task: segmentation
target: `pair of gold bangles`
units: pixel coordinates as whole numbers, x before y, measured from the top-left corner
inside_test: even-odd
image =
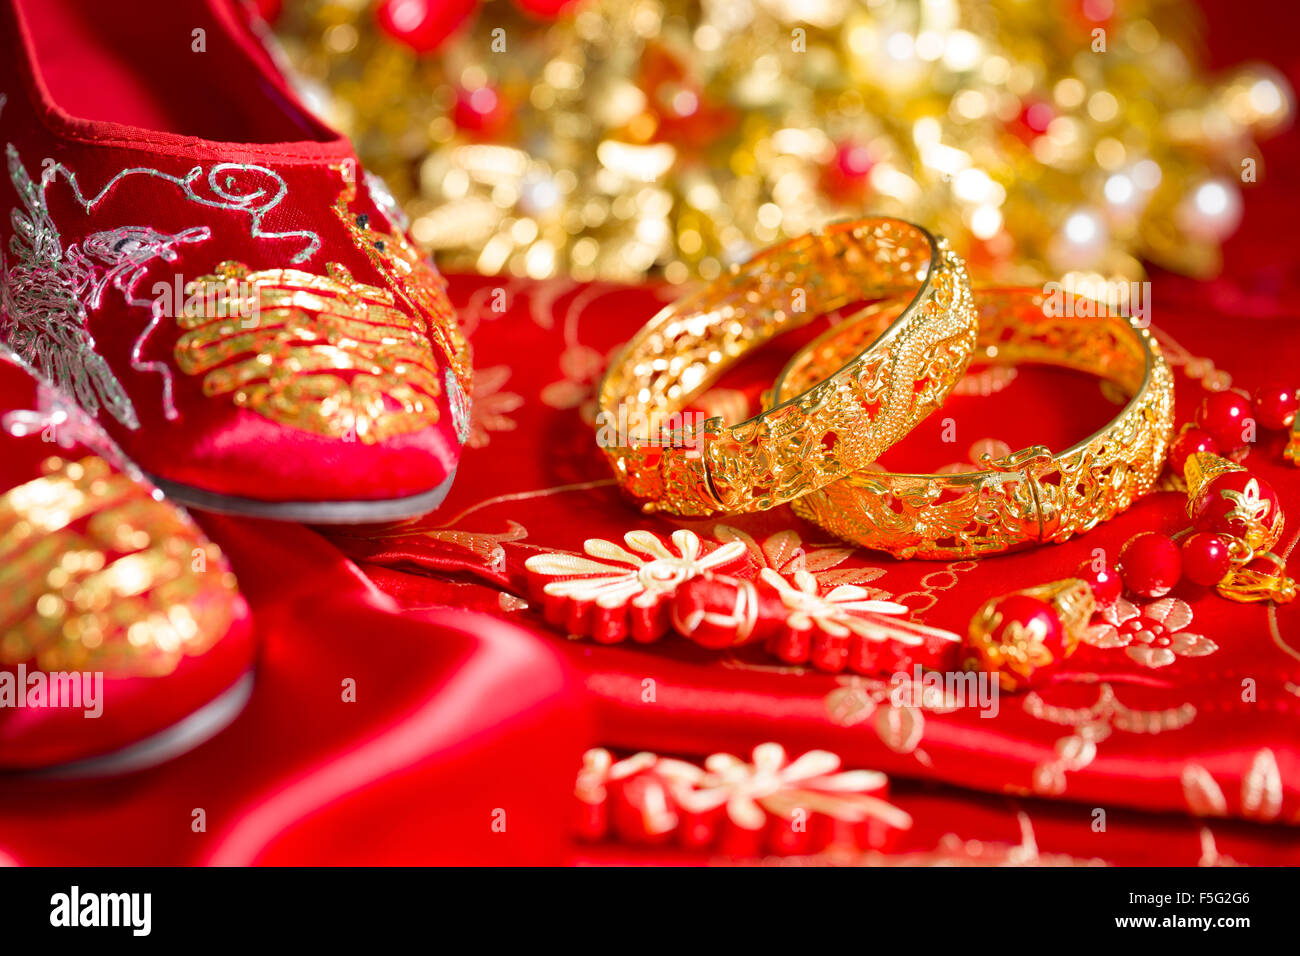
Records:
[[[1173,374],[1148,330],[1103,308],[1077,308],[1037,288],[972,289],[964,264],[943,239],[901,219],[875,218],[835,226],[776,246],[655,315],[614,360],[599,389],[598,435],[621,486],[647,511],[699,518],[751,512],[790,503],[796,514],[851,542],[906,558],[970,558],[1040,543],[1062,541],[1118,514],[1155,485],[1173,433]],[[984,462],[979,470],[949,474],[892,474],[870,469],[877,458],[944,402],[976,357],[993,365],[1048,364],[1090,373],[1114,384],[1130,398],[1116,418],[1098,432],[1057,454],[1039,445]],[[763,412],[737,425],[687,411],[723,372],[779,334],[869,301],[794,355],[766,394]]]

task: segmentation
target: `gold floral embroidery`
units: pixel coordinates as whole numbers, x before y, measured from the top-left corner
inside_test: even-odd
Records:
[[[1128,656],[1144,666],[1154,669],[1170,665],[1179,657],[1193,657],[1209,655],[1218,650],[1218,645],[1207,637],[1185,631],[1193,618],[1193,612],[1185,602],[1175,598],[1164,598],[1140,608],[1122,597],[1114,605],[1100,611],[1101,622],[1085,630],[1082,641],[1100,648],[1124,647]]]
[[[341,265],[329,264],[325,277],[293,268],[251,272],[242,263],[224,262],[213,275],[202,276],[189,286],[195,290],[178,321],[185,331],[176,345],[177,365],[189,375],[204,374],[203,389],[207,395],[232,394],[235,402],[272,420],[318,434],[372,443],[419,430],[437,421],[441,383],[431,349],[418,324],[397,308],[391,292],[358,282]],[[207,310],[207,302],[222,303],[221,309]]]
[[[846,569],[839,567],[857,551],[854,547],[838,545],[827,547],[806,546],[797,531],[788,529],[776,532],[764,539],[761,545],[744,530],[725,524],[718,524],[713,531],[714,538],[722,543],[738,541],[744,544],[752,563],[757,569],[768,568],[787,578],[792,578],[796,571],[803,570],[811,574],[822,587],[833,587],[840,584],[865,585],[885,575],[885,569],[878,567],[866,567]],[[866,588],[870,598],[886,599],[890,597],[889,592],[874,588]]]
[[[961,638],[951,632],[906,621],[909,609],[902,604],[870,599],[868,590],[854,585],[838,585],[822,595],[814,576],[802,569],[794,571],[794,584],[770,568],[764,568],[760,575],[763,581],[775,589],[788,612],[787,625],[796,630],[816,629],[833,637],[846,637],[852,634],[869,641],[894,640],[913,647],[924,645],[926,637],[941,637],[958,644]]]
[[[429,541],[436,548],[444,548],[459,560],[466,560],[466,555],[473,559],[470,563],[496,574],[505,574],[508,557],[503,544],[524,540],[529,536],[526,527],[519,522],[507,520],[507,530],[499,533],[465,531],[445,527],[428,528],[421,525],[421,518],[388,525],[355,531],[345,528],[332,530],[331,535],[337,539],[357,538],[370,541],[405,540]]]
[[[924,736],[926,711],[938,714],[953,713],[961,705],[945,687],[915,681],[909,676],[896,676],[889,681],[856,676],[838,678],[840,685],[823,699],[830,721],[840,726],[857,726],[874,718],[874,729],[880,741],[896,753],[911,754],[924,766],[931,766],[932,760],[919,746]],[[894,703],[895,699],[919,701],[921,706]]]
[[[1059,795],[1066,790],[1066,772],[1082,770],[1091,764],[1097,755],[1098,745],[1109,737],[1114,730],[1138,734],[1153,734],[1180,729],[1189,725],[1196,717],[1196,708],[1188,702],[1171,709],[1149,711],[1132,709],[1120,702],[1110,683],[1101,683],[1096,701],[1088,707],[1070,708],[1050,705],[1036,692],[1027,693],[1023,706],[1026,713],[1038,720],[1073,728],[1073,733],[1056,741],[1054,759],[1038,764],[1033,770],[1033,792],[1046,795]]]
[[[511,375],[510,367],[502,365],[474,370],[474,399],[470,414],[468,446],[472,448],[486,447],[490,442],[490,433],[512,431],[518,426],[508,415],[523,405],[524,399],[520,395],[502,390]]]
[[[593,422],[595,417],[595,391],[608,361],[597,350],[575,342],[564,349],[558,361],[563,378],[544,386],[539,395],[542,402],[552,408],[563,409],[577,408],[583,421]]]
[[[575,555],[551,552],[527,558],[526,568],[536,574],[559,578],[544,585],[547,595],[594,602],[605,609],[626,606],[649,607],[672,594],[678,585],[739,558],[745,553],[740,542],[730,542],[704,555],[700,538],[689,530],[681,529],[672,534],[673,551],[653,532],[641,530],[628,532],[624,539],[629,551],[604,539],[588,539],[583,547],[592,560]]]
[[[721,826],[757,835],[774,822],[802,822],[811,814],[844,824],[860,824],[872,821],[901,832],[913,826],[910,815],[887,801],[888,778],[877,770],[842,770],[840,757],[826,750],[812,750],[792,759],[781,745],[771,742],[756,745],[749,761],[727,753],[712,753],[701,765],[644,751],[618,761],[603,747],[587,751],[575,782],[575,795],[581,803],[598,810],[587,838],[663,836],[688,828],[691,844],[709,846],[719,833],[707,820],[716,819]],[[599,811],[609,801],[611,785],[627,782],[638,777],[644,785],[623,790],[621,797],[636,814],[621,817]],[[873,839],[868,835],[854,836],[851,831],[842,834],[856,845],[868,845]]]
[[[1241,813],[1245,818],[1268,822],[1278,819],[1281,813],[1284,796],[1284,786],[1280,770],[1273,752],[1265,747],[1256,753],[1241,783]],[[1190,812],[1199,816],[1228,816],[1228,804],[1222,790],[1207,769],[1195,763],[1189,763],[1184,767],[1181,777],[1184,796]]]
[[[75,462],[52,457],[43,464],[41,476],[9,490],[0,499],[0,664],[13,665],[30,661],[48,672],[92,669],[127,675],[162,675],[171,672],[184,656],[204,653],[229,630],[239,601],[233,575],[224,567],[220,553],[179,511],[152,497],[147,487],[110,467],[103,459],[92,455]]]

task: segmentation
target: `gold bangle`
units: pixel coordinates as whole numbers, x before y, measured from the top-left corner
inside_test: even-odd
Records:
[[[598,437],[623,488],[647,510],[694,517],[764,510],[804,495],[869,464],[940,404],[965,371],[975,346],[975,312],[964,263],[946,244],[920,227],[898,219],[878,218],[838,225],[767,250],[740,268],[659,312],[628,344],[611,365],[599,389]],[[911,291],[911,297],[888,328],[847,361],[786,400],[741,424],[728,426],[720,417],[683,416],[683,410],[734,362],[778,334],[803,325],[816,317],[860,302]]]
[[[979,315],[979,353],[995,364],[1042,363],[1092,373],[1117,384],[1132,398],[1108,426],[1056,455],[1040,444],[988,462],[983,470],[965,473],[929,475],[858,472],[794,503],[795,513],[844,539],[901,558],[957,558],[993,554],[1028,545],[1063,541],[1119,514],[1155,485],[1173,433],[1173,376],[1152,335],[1123,316],[1092,316],[1096,308],[1082,309],[1071,303],[1058,316],[1052,298],[1039,289],[976,289],[975,298]],[[855,348],[899,309],[898,303],[880,303],[826,332],[794,357],[775,382],[773,398],[797,391]]]

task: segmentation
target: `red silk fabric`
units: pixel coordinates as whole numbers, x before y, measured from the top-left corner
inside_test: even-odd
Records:
[[[0,858],[28,864],[110,863],[708,862],[708,854],[579,844],[571,838],[574,780],[584,748],[649,749],[693,758],[775,739],[794,755],[815,746],[837,752],[846,767],[888,770],[894,799],[916,822],[888,857],[859,861],[1183,864],[1296,863],[1300,848],[1300,606],[1237,605],[1184,585],[1174,593],[1192,613],[1180,630],[1214,642],[1214,651],[1153,668],[1118,648],[1083,647],[1036,697],[1004,695],[998,717],[892,708],[870,679],[783,671],[757,647],[728,654],[699,648],[671,634],[651,646],[571,641],[544,620],[522,571],[528,557],[554,550],[581,553],[584,541],[646,528],[665,538],[678,524],[641,515],[617,495],[583,414],[606,358],[672,291],[462,278],[452,280],[452,297],[474,334],[476,357],[475,432],[446,505],[415,527],[334,531],[329,539],[302,527],[234,518],[198,516],[231,560],[250,605],[261,648],[252,702],[230,728],[197,750],[154,769],[92,782],[6,777],[0,789]],[[1274,378],[1296,383],[1300,340],[1294,271],[1297,137],[1290,134],[1266,146],[1267,176],[1247,193],[1245,226],[1227,247],[1223,278],[1207,283],[1157,275],[1152,316],[1178,373],[1178,421],[1189,418],[1213,369],[1248,389]],[[781,509],[766,515],[688,525],[705,543],[716,543],[718,523],[744,531],[768,563],[784,564],[797,546],[839,572],[912,607],[924,622],[961,632],[975,607],[990,595],[1066,576],[1098,547],[1111,556],[1138,530],[1182,528],[1182,495],[1158,492],[1106,526],[1068,544],[970,563],[902,563],[858,550],[832,565],[840,544]],[[924,467],[959,460],[978,438],[1059,447],[1091,431],[1115,411],[1093,381],[1053,371],[1025,370],[992,397],[954,399],[959,442],[942,444],[934,417],[889,462]],[[1283,463],[1275,435],[1253,447],[1246,463],[1275,486],[1291,519],[1279,550],[1291,553],[1300,530],[1300,471]],[[1225,63],[1258,54],[1232,26],[1232,6],[1209,3],[1216,57]],[[727,387],[753,395],[790,351],[786,343],[731,375]],[[1300,82],[1293,52],[1276,61]],[[355,703],[341,696],[347,680],[355,681]],[[1067,712],[1093,706],[1094,720]]]

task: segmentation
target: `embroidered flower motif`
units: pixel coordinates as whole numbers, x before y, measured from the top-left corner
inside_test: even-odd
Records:
[[[698,535],[682,528],[671,535],[671,547],[653,532],[642,530],[630,531],[623,537],[628,549],[603,539],[588,539],[583,546],[588,557],[553,552],[532,556],[524,563],[535,589],[539,590],[548,620],[576,634],[590,636],[601,642],[619,642],[630,634],[637,641],[655,641],[668,630],[668,601],[680,584],[733,563],[744,555],[744,546],[736,541],[706,552]]]
[[[911,816],[887,802],[888,780],[884,773],[864,770],[842,771],[840,758],[829,751],[813,750],[791,760],[780,744],[764,742],[753,750],[750,763],[727,753],[712,754],[703,765],[641,753],[616,763],[603,749],[586,753],[575,791],[587,809],[588,837],[610,836],[638,842],[674,835],[687,846],[714,848],[735,856],[753,856],[762,852],[791,853],[815,851],[835,840],[862,848],[882,846],[895,834],[911,827]]]
[[[840,584],[864,585],[884,575],[886,570],[878,567],[844,568],[838,567],[857,552],[855,548],[842,546],[812,547],[805,545],[797,531],[790,529],[779,531],[765,538],[761,544],[743,530],[721,523],[714,528],[714,537],[720,542],[740,541],[744,544],[752,562],[756,568],[769,568],[786,577],[792,577],[796,571],[803,570],[813,575],[819,585],[828,587]],[[887,598],[888,592],[877,589],[868,589],[871,598]]]
[[[1164,598],[1141,608],[1121,597],[1114,605],[1101,611],[1102,623],[1091,626],[1083,635],[1084,642],[1100,648],[1124,647],[1128,656],[1140,664],[1153,669],[1168,666],[1180,657],[1196,657],[1209,655],[1218,650],[1218,645],[1207,637],[1184,630],[1192,622],[1193,612],[1186,602],[1176,598]]]
[[[812,574],[802,569],[794,571],[794,585],[790,584],[783,576],[768,567],[761,571],[761,579],[776,589],[790,613],[786,621],[791,627],[802,630],[817,628],[833,636],[846,638],[850,633],[869,638],[880,633],[880,622],[869,615],[907,615],[909,608],[893,602],[870,599],[866,589],[853,585],[838,585],[824,595],[819,594],[819,586]]]
[[[1240,812],[1243,817],[1268,822],[1276,820],[1281,814],[1284,798],[1284,783],[1275,755],[1269,748],[1258,750],[1240,781]],[[1202,765],[1189,763],[1184,766],[1181,777],[1185,800],[1190,811],[1199,816],[1229,816],[1229,807],[1224,792],[1215,779]]]
[[[1185,702],[1179,706],[1157,710],[1136,709],[1123,704],[1111,684],[1103,682],[1099,686],[1096,701],[1087,707],[1051,705],[1037,692],[1027,693],[1022,704],[1025,713],[1038,720],[1069,728],[1073,731],[1055,742],[1053,758],[1039,763],[1033,770],[1033,793],[1057,796],[1067,791],[1067,772],[1081,771],[1092,764],[1102,743],[1111,737],[1113,731],[1135,734],[1155,734],[1179,730],[1191,724],[1196,716],[1195,706]]]
[[[775,589],[788,612],[783,628],[768,642],[769,650],[788,663],[808,662],[822,671],[839,672],[847,667],[855,672],[885,674],[909,670],[915,665],[943,669],[955,665],[961,642],[957,634],[908,620],[909,609],[905,605],[873,599],[865,588],[841,583],[822,595],[814,575],[804,570],[795,571],[793,584],[769,567],[761,571],[761,580]]]
[[[472,448],[486,447],[490,442],[490,432],[514,431],[518,424],[507,415],[523,405],[524,399],[518,394],[501,390],[511,375],[510,366],[500,365],[475,370],[473,382],[474,397],[470,412],[468,446]]]
[[[562,378],[545,386],[541,391],[540,398],[544,404],[557,409],[581,408],[584,420],[595,417],[587,414],[589,405],[594,412],[594,397],[596,388],[607,364],[605,357],[595,349],[578,343],[572,343],[560,354],[559,361]]]
[[[927,673],[919,682],[906,674],[893,674],[889,681],[855,676],[837,678],[841,685],[823,698],[827,714],[834,724],[846,727],[862,725],[871,720],[877,735],[883,744],[896,753],[913,755],[923,766],[932,766],[930,756],[920,748],[925,729],[925,712],[947,714],[959,710],[962,705],[937,673]]]
[[[791,761],[781,745],[767,742],[755,747],[748,763],[731,754],[717,753],[706,758],[703,772],[696,765],[674,760],[661,760],[657,766],[659,773],[680,787],[674,792],[680,804],[697,811],[724,805],[730,822],[746,830],[758,830],[766,824],[768,814],[787,819],[796,808],[818,809],[844,821],[861,821],[871,812],[882,813],[903,829],[911,823],[906,814],[878,799],[887,792],[888,780],[884,773],[864,770],[840,771],[841,761],[837,755],[823,750],[812,750]]]

